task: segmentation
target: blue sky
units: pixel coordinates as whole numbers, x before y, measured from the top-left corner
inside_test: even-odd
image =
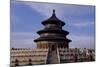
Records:
[[[66,24],[63,28],[63,29],[68,31],[70,32],[68,36],[67,37],[73,41],[69,44],[73,49],[73,47],[82,48],[94,48],[95,44],[94,38],[95,32],[94,34],[95,28],[94,30],[95,26],[95,6],[85,5],[80,5],[64,4],[42,3],[32,2],[15,1],[11,1],[11,47],[20,48],[31,48],[36,47],[36,43],[35,43],[32,41],[40,36],[36,33],[39,30],[44,28],[44,26],[40,23],[43,21],[49,18],[52,14],[52,10],[55,9],[56,11],[56,16],[60,19],[66,23]]]

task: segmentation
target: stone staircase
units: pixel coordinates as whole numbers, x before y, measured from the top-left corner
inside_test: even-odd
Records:
[[[55,64],[59,63],[58,58],[57,50],[50,51],[49,49],[49,51],[47,60],[47,64]]]

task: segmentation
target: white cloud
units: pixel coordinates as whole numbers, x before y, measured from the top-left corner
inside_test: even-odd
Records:
[[[38,35],[36,34],[31,33],[33,32],[27,33],[23,32],[17,33],[19,32],[15,33],[11,33],[11,47],[24,48],[32,48],[36,47],[36,43],[33,42],[34,39],[38,38]],[[68,34],[68,38],[72,40],[71,44],[70,42],[69,44],[71,48],[95,48],[95,41],[93,36],[84,36],[78,35],[80,36],[76,35],[71,35],[69,36]]]
[[[76,48],[95,48],[95,38],[92,36],[86,36],[78,35],[80,36],[76,35],[71,35],[67,37],[73,41],[69,44],[71,46],[69,47]]]
[[[92,21],[88,21],[90,20],[86,18],[83,16],[87,15],[85,16],[93,14],[93,8],[92,8],[89,6],[76,5],[66,4],[67,5],[63,4],[57,4],[43,3],[42,4],[35,2],[36,3],[32,2],[21,2],[26,5],[27,5],[38,12],[44,16],[45,16],[44,20],[48,18],[52,15],[52,10],[55,9],[56,10],[56,14],[58,18],[66,22],[66,24],[69,18],[72,22],[69,22],[69,25],[80,27],[88,26],[89,25],[94,24],[94,22]],[[83,18],[80,18],[81,17]]]
[[[12,2],[14,1],[11,2],[16,4],[19,3],[20,3],[24,4],[28,6],[34,10],[35,10],[41,14],[46,17],[45,19],[51,16],[52,14],[53,9],[57,10],[56,11],[56,15],[61,18],[64,16],[65,12],[67,13],[65,14],[72,14],[73,11],[72,10],[73,6],[69,5],[63,5],[61,4],[57,5],[59,4],[47,3],[41,3],[29,1],[28,2],[22,1],[23,2],[19,1],[21,2],[17,1]],[[63,10],[66,9],[64,8],[68,9],[68,12]],[[69,13],[70,12],[72,13]]]
[[[59,6],[55,4],[51,4],[47,3],[43,4],[31,2],[22,2],[27,5],[33,9],[34,9],[38,12],[45,16],[46,18],[51,16],[52,14],[53,9],[57,10],[57,13],[60,14],[61,12],[60,13],[61,9],[62,8],[58,7]]]
[[[17,1],[13,1],[15,2],[11,2],[13,3],[17,4],[15,3],[20,3],[24,4],[28,6],[34,10],[35,10],[41,14],[41,15],[45,16],[44,20],[48,18],[52,15],[52,10],[55,9],[56,11],[56,13],[57,17],[61,19],[67,23],[67,19],[68,21],[70,19],[72,22],[69,22],[70,24],[69,25],[82,27],[88,25],[92,23],[88,23],[89,21],[89,19],[83,19],[83,16],[85,18],[84,16],[87,15],[85,16],[89,15],[90,17],[91,14],[95,14],[93,13],[94,9],[93,7],[87,6],[83,5],[85,6],[80,5],[76,5],[66,4],[67,5],[63,4],[55,4],[51,3],[53,4],[49,3],[42,3],[29,1],[27,2],[23,1],[25,2],[21,1],[23,2],[19,1],[21,2]],[[76,18],[77,19],[79,20],[77,22]],[[76,21],[73,21],[71,20],[75,20]],[[82,18],[80,18],[81,16]],[[74,22],[73,24],[72,21],[73,22]]]
[[[11,32],[11,47],[23,48],[26,47],[24,48],[28,47],[26,48],[32,48],[36,47],[36,43],[33,42],[35,41],[32,41],[38,37],[38,35],[31,32],[26,33],[28,32]]]
[[[94,22],[86,22],[88,21],[84,22],[86,21],[80,21],[82,22],[78,21],[76,23],[76,21],[72,23],[68,23],[69,26],[80,27],[84,27],[94,25]]]

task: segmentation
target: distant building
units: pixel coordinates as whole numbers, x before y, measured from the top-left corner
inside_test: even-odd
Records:
[[[44,29],[37,32],[37,33],[41,36],[33,41],[37,43],[37,48],[12,48],[11,51],[11,66],[16,66],[31,65],[49,64],[65,63],[80,62],[95,61],[95,50],[93,49],[89,49],[83,48],[85,49],[79,48],[69,48],[69,44],[71,41],[70,39],[66,38],[66,35],[70,34],[69,33],[69,32],[62,29],[62,26],[66,25],[65,24],[64,22],[60,20],[56,17],[55,10],[53,10],[53,12],[52,16],[48,19],[42,22],[42,23],[45,27]]]

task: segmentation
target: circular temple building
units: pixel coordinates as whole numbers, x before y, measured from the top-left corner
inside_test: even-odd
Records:
[[[44,29],[41,30],[40,29],[37,33],[41,36],[33,41],[37,43],[37,48],[48,48],[52,50],[56,50],[56,48],[69,48],[69,42],[71,42],[71,40],[67,38],[66,37],[67,34],[68,36],[69,32],[62,29],[62,27],[66,24],[64,22],[60,20],[56,17],[55,10],[53,10],[53,13],[51,17],[41,23],[45,26]]]

